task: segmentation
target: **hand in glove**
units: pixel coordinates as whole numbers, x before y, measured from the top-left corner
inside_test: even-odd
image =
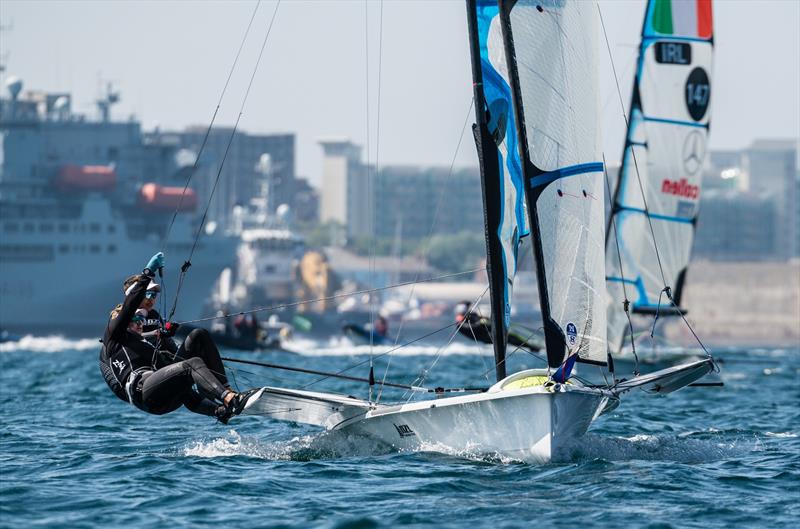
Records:
[[[164,264],[164,256],[162,252],[159,252],[154,255],[151,258],[148,262],[144,270],[149,275],[154,275],[157,270],[163,268]]]
[[[164,334],[169,337],[173,337],[176,333],[180,327],[180,324],[173,322],[166,322],[164,326]]]

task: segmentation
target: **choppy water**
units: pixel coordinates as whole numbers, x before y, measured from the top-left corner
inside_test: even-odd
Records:
[[[794,527],[800,516],[800,350],[722,351],[724,388],[687,389],[666,397],[629,396],[613,414],[601,418],[565,461],[538,466],[474,454],[438,452],[395,453],[385,448],[334,434],[319,433],[310,428],[245,417],[223,427],[210,419],[181,411],[162,417],[148,416],[118,401],[106,388],[97,369],[95,340],[73,341],[56,338],[28,338],[20,344],[0,344],[0,527],[366,527],[529,527],[540,524],[559,527]],[[427,380],[435,385],[481,383],[480,373],[491,367],[489,359],[476,354],[475,347],[457,346],[438,359]],[[348,356],[346,347],[311,348],[305,343],[303,356],[280,353],[237,355],[328,370],[364,360],[367,356]],[[415,347],[392,359],[390,379],[407,383],[436,360],[436,347]],[[313,378],[271,373],[250,367],[235,372],[240,385],[308,383]],[[326,381],[311,387],[365,395],[364,388],[355,383]],[[537,360],[522,356],[513,367],[538,367]],[[382,375],[385,362],[380,361],[376,373]],[[401,393],[387,394],[385,398],[400,399]],[[353,373],[366,376],[366,367]]]

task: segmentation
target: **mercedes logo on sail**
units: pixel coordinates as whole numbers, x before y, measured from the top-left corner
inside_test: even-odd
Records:
[[[694,130],[685,139],[683,147],[683,166],[688,175],[695,175],[702,165],[705,154],[705,141],[701,132]]]

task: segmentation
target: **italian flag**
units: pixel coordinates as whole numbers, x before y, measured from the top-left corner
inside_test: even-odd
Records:
[[[658,34],[703,38],[711,38],[713,30],[711,0],[651,0],[652,4],[651,25],[652,29]]]

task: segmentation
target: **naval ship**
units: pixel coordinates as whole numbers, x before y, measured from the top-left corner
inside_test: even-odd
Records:
[[[110,110],[120,95],[109,87],[97,101],[98,117],[93,119],[73,111],[71,94],[24,90],[21,79],[7,78],[7,94],[0,95],[0,328],[13,333],[61,333],[73,336],[95,336],[101,334],[110,310],[123,299],[122,282],[127,276],[140,272],[151,255],[163,249],[167,264],[162,281],[163,291],[156,308],[169,309],[174,298],[180,266],[189,255],[205,201],[192,187],[182,193],[193,163],[177,145],[159,141],[159,134],[144,135],[138,120],[112,121]],[[233,261],[239,239],[221,231],[213,221],[206,224],[181,291],[174,319],[179,321],[202,317],[210,290],[221,271]],[[174,212],[178,211],[166,242],[164,238]]]

